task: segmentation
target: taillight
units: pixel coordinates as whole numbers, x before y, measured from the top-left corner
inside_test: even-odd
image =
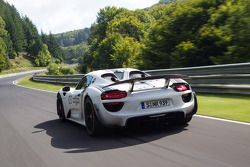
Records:
[[[127,92],[125,91],[114,90],[112,91],[103,92],[101,95],[101,99],[103,100],[116,99],[118,99],[125,98],[127,96]]]
[[[172,86],[174,90],[178,92],[182,92],[190,89],[188,84],[175,84]]]

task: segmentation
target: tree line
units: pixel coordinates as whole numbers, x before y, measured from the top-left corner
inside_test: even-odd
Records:
[[[86,44],[88,40],[89,36],[90,30],[89,28],[83,28],[85,29],[76,30],[62,33],[56,34],[54,34],[54,36],[56,40],[61,47],[63,51],[64,57],[64,62],[69,64],[73,64],[78,63],[80,58],[84,56],[86,48]]]
[[[21,16],[14,6],[7,3],[2,0],[0,0],[0,70],[11,68],[10,66],[9,59],[15,58],[19,53],[23,53],[27,54],[29,58],[33,61],[35,66],[47,66],[51,61],[60,62],[63,60],[63,53],[56,40],[51,34],[47,35],[43,33],[39,35],[37,28],[27,16]]]
[[[153,69],[207,65],[246,62],[250,61],[250,0],[161,0],[161,2],[149,8],[134,11],[123,8],[107,7],[99,11],[96,22],[91,26],[89,39],[85,55],[81,59],[81,64],[82,72],[98,69],[121,67],[131,67],[143,69]]]
[[[85,29],[81,29],[67,32],[56,34],[54,34],[54,36],[56,40],[60,46],[65,47],[77,45],[84,43],[86,43],[89,37],[90,29],[88,28],[83,28]]]

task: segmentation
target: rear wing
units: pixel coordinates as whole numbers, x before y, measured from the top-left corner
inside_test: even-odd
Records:
[[[118,81],[114,83],[103,87],[104,88],[108,87],[122,84],[129,83],[131,84],[131,88],[130,88],[129,92],[133,92],[134,87],[134,83],[140,81],[152,80],[161,79],[165,79],[165,83],[164,87],[168,88],[170,79],[178,79],[176,78],[181,79],[179,78],[183,79],[187,79],[188,77],[188,76],[180,74],[171,74],[169,75],[162,75],[150,76],[141,78],[127,79],[129,80]]]

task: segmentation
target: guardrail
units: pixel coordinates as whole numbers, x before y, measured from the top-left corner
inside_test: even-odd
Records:
[[[85,74],[79,74],[75,75],[67,75],[63,76],[49,75],[34,75],[32,78],[34,81],[43,82],[59,84],[67,84],[72,85],[77,84],[84,75]]]
[[[250,62],[246,63],[228,64],[222,65],[204,66],[193,67],[181,68],[163,69],[152,70],[148,70],[144,71],[152,75],[170,74],[177,73],[184,74],[190,76],[203,75],[207,75],[226,74],[250,74]]]
[[[231,93],[246,94],[250,94],[250,63],[240,63],[238,64],[229,64],[225,65],[205,66],[197,67],[181,68],[169,69],[153,70],[149,70],[143,71],[152,75],[175,74],[185,74],[189,76],[188,82],[192,85],[193,89],[197,92],[216,93]],[[56,76],[48,75],[43,76],[37,75],[33,76],[33,80],[35,81],[53,83],[57,84],[61,84],[74,85],[78,83],[80,79],[85,75],[83,74],[76,75]]]

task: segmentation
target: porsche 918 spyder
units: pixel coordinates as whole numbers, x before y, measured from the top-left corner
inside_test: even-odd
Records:
[[[86,126],[87,133],[90,135],[97,135],[103,127],[108,127],[117,126],[124,127],[131,123],[141,121],[166,121],[173,120],[180,123],[185,124],[191,120],[193,115],[197,112],[197,101],[195,93],[192,90],[190,85],[182,78],[186,77],[182,75],[170,75],[152,76],[136,69],[113,69],[109,70],[104,70],[94,71],[87,74],[81,79],[75,88],[65,87],[60,90],[57,95],[57,113],[60,119],[63,120],[67,119]]]

